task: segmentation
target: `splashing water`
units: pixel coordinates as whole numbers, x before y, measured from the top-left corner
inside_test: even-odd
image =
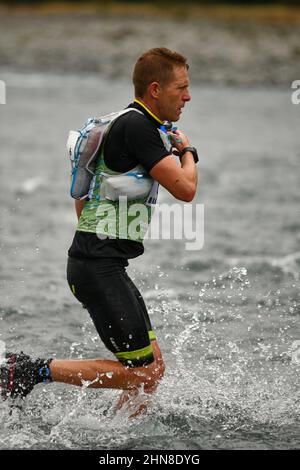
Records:
[[[166,374],[151,402],[146,415],[130,421],[128,410],[113,411],[121,391],[89,388],[88,381],[81,388],[60,384],[38,385],[20,407],[11,407],[10,401],[0,402],[0,448],[102,449],[299,448],[299,391],[300,335],[299,242],[300,224],[295,217],[299,204],[297,121],[293,121],[289,96],[277,90],[262,90],[200,89],[193,90],[194,103],[200,103],[206,117],[199,128],[199,107],[191,105],[185,126],[204,156],[201,160],[206,209],[205,246],[201,253],[183,253],[182,243],[175,240],[151,245],[130,269],[145,299],[166,365]],[[91,82],[83,94],[83,81],[59,77],[55,97],[49,91],[47,78],[39,77],[44,86],[22,88],[23,76],[14,87],[15,106],[6,106],[7,123],[14,122],[14,126],[4,125],[3,144],[10,153],[1,177],[4,200],[2,215],[4,219],[0,249],[5,253],[0,269],[1,295],[0,322],[0,339],[6,343],[7,350],[17,348],[35,356],[65,358],[112,358],[99,339],[86,311],[74,299],[68,290],[65,277],[66,252],[73,235],[76,222],[73,207],[66,197],[66,166],[61,157],[68,126],[79,127],[84,115],[99,115],[98,95],[107,112],[118,108],[131,91],[122,84]],[[26,175],[19,159],[21,139],[28,152]],[[224,103],[226,117],[210,104],[215,100]],[[64,99],[71,96],[77,97],[73,105],[60,106]],[[14,139],[13,133],[16,127],[21,131],[20,140]],[[40,129],[32,142],[32,129],[36,127]],[[220,139],[215,139],[216,124],[221,133]],[[55,129],[55,140],[48,130]],[[108,99],[107,88],[113,89]]]

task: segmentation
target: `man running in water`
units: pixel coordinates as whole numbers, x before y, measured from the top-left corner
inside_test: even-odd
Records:
[[[5,362],[0,368],[0,385],[3,398],[20,396],[25,397],[37,383],[55,381],[81,386],[83,382],[90,381],[90,387],[119,389],[124,391],[119,398],[118,408],[137,394],[141,386],[145,393],[154,393],[164,374],[165,364],[141,294],[126,272],[127,261],[140,255],[144,252],[142,239],[123,238],[118,231],[105,238],[97,233],[100,183],[94,187],[90,200],[74,202],[79,222],[73,241],[68,253],[67,279],[72,292],[88,311],[104,344],[116,357],[117,361],[102,359],[33,359],[22,353],[17,354],[7,353]],[[188,65],[184,56],[165,48],[154,48],[144,53],[135,64],[133,75],[135,99],[129,106],[139,112],[129,112],[117,118],[105,139],[97,168],[112,174],[123,174],[141,164],[158,188],[160,183],[177,199],[189,202],[194,198],[197,185],[197,154],[184,133],[179,131],[172,134],[172,146],[176,148],[180,158],[180,165],[176,162],[171,149],[166,143],[162,125],[166,121],[178,121],[185,105],[191,98],[189,92]],[[146,198],[140,198],[137,202],[145,205]],[[142,405],[136,414],[143,410]]]

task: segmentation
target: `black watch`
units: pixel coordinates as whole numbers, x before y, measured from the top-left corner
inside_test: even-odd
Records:
[[[190,152],[193,154],[194,162],[197,163],[199,161],[198,156],[198,155],[197,151],[195,147],[185,147],[180,153],[179,158],[180,156],[180,161],[181,159],[185,153],[189,151]]]

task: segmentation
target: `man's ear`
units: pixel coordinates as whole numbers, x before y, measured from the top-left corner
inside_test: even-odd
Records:
[[[159,95],[161,90],[160,86],[158,82],[152,82],[149,86],[148,90],[149,90],[150,95],[152,98],[157,99]]]

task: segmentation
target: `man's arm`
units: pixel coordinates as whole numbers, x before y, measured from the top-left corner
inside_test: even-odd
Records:
[[[85,202],[85,200],[75,200],[75,208],[78,220],[79,220],[80,216],[84,206]]]
[[[177,199],[188,202],[192,201],[195,195],[197,187],[197,171],[193,156],[191,152],[186,152],[182,158],[181,167],[179,166],[171,155],[164,158],[157,163],[150,171],[150,175],[170,192]],[[177,143],[174,139],[174,146],[180,151],[185,147],[191,146],[186,136],[182,133],[177,132],[179,138]]]

